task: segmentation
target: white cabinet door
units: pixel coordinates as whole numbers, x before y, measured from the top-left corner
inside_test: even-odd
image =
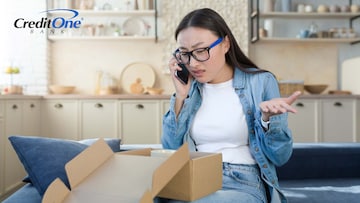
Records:
[[[0,159],[1,163],[5,163],[1,168],[1,180],[0,187],[1,193],[10,191],[19,185],[26,174],[22,164],[19,159],[8,138],[13,135],[23,135],[21,136],[29,135],[40,136],[40,100],[26,100],[20,99],[18,100],[6,100],[1,107],[0,112],[0,127],[2,131],[0,132],[2,140],[1,141],[0,146],[2,150],[0,153],[1,158]]]
[[[161,113],[159,100],[124,100],[120,102],[120,113],[121,117],[120,120],[121,124],[120,126],[122,139],[122,143],[127,144],[153,144],[160,143],[160,111]]]
[[[49,137],[66,139],[77,140],[79,136],[78,135],[79,130],[78,129],[78,105],[77,100],[45,100],[42,104],[42,119],[41,132],[44,137]]]
[[[297,110],[298,112],[294,114],[292,113],[288,113],[288,125],[292,132],[294,142],[319,142],[318,123],[319,125],[318,118],[318,101],[315,99],[299,99],[293,105]]]
[[[120,138],[118,131],[118,117],[117,100],[82,100],[81,103],[81,128],[80,126],[81,132],[81,139],[100,138]]]
[[[2,138],[5,140],[5,166],[4,173],[5,171],[4,180],[5,192],[10,191],[21,183],[21,180],[25,177],[26,173],[21,162],[20,161],[8,138],[13,135],[24,135],[22,130],[23,126],[22,117],[23,119],[23,107],[22,100],[7,100],[5,103],[5,137]]]
[[[356,99],[322,99],[321,120],[321,127],[322,141],[327,142],[356,142]]]
[[[170,100],[161,100],[162,111],[161,112],[161,116],[164,116],[168,111],[170,107]]]
[[[40,100],[24,100],[23,105],[23,126],[22,124],[23,130],[23,134],[26,135],[36,136],[40,136],[40,125],[41,107]]]

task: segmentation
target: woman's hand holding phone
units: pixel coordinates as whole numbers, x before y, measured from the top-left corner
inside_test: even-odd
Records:
[[[176,64],[181,68],[181,70],[177,70],[175,71],[175,75],[180,81],[181,82],[185,85],[188,83],[189,77],[189,72],[186,67],[185,64],[179,63],[180,64]]]
[[[172,58],[169,62],[169,66],[170,72],[175,88],[176,93],[176,97],[179,98],[185,99],[187,97],[190,87],[191,82],[191,78],[189,72],[184,64],[180,64],[175,58]],[[186,80],[186,78],[187,79],[187,83]],[[184,76],[187,76],[187,78],[186,77]]]

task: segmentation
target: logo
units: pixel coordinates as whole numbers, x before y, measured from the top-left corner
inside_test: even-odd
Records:
[[[17,18],[14,22],[14,27],[18,29],[29,29],[32,34],[35,30],[35,29],[39,29],[42,34],[44,30],[48,29],[53,33],[57,30],[63,30],[60,32],[64,32],[64,29],[77,29],[81,27],[82,21],[84,19],[77,17],[79,16],[79,12],[75,10],[71,9],[50,9],[52,10],[48,10],[40,12],[41,13],[47,13],[52,14],[47,16],[53,16],[52,18],[44,17],[38,20],[30,20],[23,18]]]

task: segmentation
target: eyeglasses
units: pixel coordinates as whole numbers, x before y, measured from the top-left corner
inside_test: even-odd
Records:
[[[217,40],[208,47],[202,48],[198,48],[193,50],[189,52],[183,52],[178,49],[173,53],[174,57],[181,63],[186,64],[190,64],[190,56],[191,56],[196,60],[200,62],[202,62],[207,61],[210,57],[210,52],[209,54],[210,49],[216,46],[222,42],[223,38],[218,38]]]

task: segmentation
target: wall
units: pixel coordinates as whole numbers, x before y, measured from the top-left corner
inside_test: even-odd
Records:
[[[50,54],[47,43],[46,33],[32,32],[30,28],[18,29],[14,27],[15,19],[22,18],[35,21],[46,15],[39,12],[46,10],[46,6],[45,1],[40,1],[32,2],[24,0],[19,0],[15,1],[10,1],[0,7],[0,27],[2,28],[0,40],[0,95],[3,89],[11,84],[16,85],[24,85],[24,93],[35,94],[44,94],[47,92],[48,78],[48,54]],[[10,74],[5,74],[4,70],[9,66],[17,66],[20,70],[20,74],[13,74],[11,83],[11,78]]]
[[[307,84],[327,84],[329,85],[328,89],[337,89],[337,80],[338,50],[335,44],[315,43],[262,43],[251,44],[251,58],[258,63],[257,65],[274,73],[279,80],[303,80]]]
[[[172,82],[167,72],[167,63],[172,52],[177,47],[173,35],[176,25],[186,13],[196,8],[209,7],[219,12],[226,20],[234,33],[245,53],[247,53],[248,42],[247,19],[248,14],[247,7],[248,2],[245,0],[211,0],[195,1],[181,0],[175,1],[159,0],[159,19],[161,36],[159,42],[142,40],[136,41],[132,40],[128,41],[119,40],[107,41],[58,41],[51,43],[51,83],[56,84],[77,85],[77,93],[88,94],[93,94],[95,85],[95,75],[97,70],[103,70],[108,72],[117,79],[119,79],[122,71],[128,64],[135,62],[142,62],[150,64],[155,70],[157,79],[155,86],[160,87],[165,89],[165,94],[169,94],[173,93],[173,87]]]

